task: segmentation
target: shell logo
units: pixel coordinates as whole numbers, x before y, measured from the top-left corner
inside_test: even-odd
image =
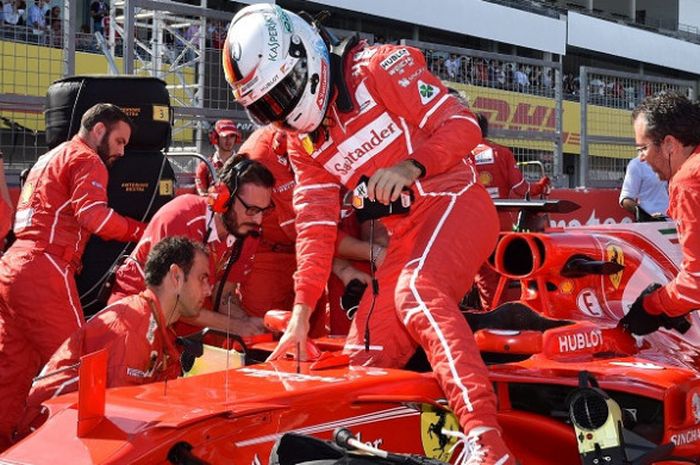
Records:
[[[575,285],[573,281],[568,279],[562,281],[559,287],[561,293],[567,295],[572,294],[575,289]]]
[[[489,186],[493,180],[493,177],[490,172],[486,171],[483,171],[479,173],[479,183],[485,186]]]

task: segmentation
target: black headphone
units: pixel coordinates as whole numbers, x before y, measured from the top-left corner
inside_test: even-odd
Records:
[[[233,176],[231,188],[224,182],[219,181],[210,188],[208,194],[208,203],[213,212],[217,213],[224,214],[230,209],[237,191],[240,185],[240,178],[245,172],[255,161],[245,158],[233,165],[232,169],[235,175]]]

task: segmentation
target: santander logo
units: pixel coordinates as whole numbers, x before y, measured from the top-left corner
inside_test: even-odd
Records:
[[[387,147],[403,133],[397,123],[392,120],[389,114],[385,112],[360,130],[337,146],[338,152],[323,165],[330,172],[337,175],[343,184],[362,166]]]

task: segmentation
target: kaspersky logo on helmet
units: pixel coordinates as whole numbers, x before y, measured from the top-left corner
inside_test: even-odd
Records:
[[[279,54],[280,43],[279,42],[279,36],[277,28],[277,24],[275,18],[269,14],[265,14],[264,17],[265,23],[268,33],[268,59],[272,61],[277,61]]]

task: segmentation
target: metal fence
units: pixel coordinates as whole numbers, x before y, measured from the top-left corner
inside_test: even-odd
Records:
[[[631,119],[632,110],[646,97],[661,92],[679,92],[693,99],[695,95],[695,82],[652,77],[639,74],[633,74],[583,66],[580,70],[580,97],[581,153],[578,172],[580,185],[590,187],[618,187],[624,178],[626,166],[629,160],[635,156],[634,145],[634,135]]]
[[[166,81],[175,115],[172,151],[192,151],[208,154],[212,151],[207,135],[216,119],[234,119],[246,137],[254,128],[242,108],[234,102],[222,70],[221,51],[227,25],[234,13],[206,8],[206,0],[200,0],[199,6],[162,0],[113,0],[102,33],[91,34],[77,27],[75,0],[64,0],[58,19],[41,32],[22,26],[0,25],[0,143],[10,175],[32,164],[46,149],[43,111],[46,89],[53,81],[72,74],[140,74],[156,76]],[[417,47],[424,52],[428,68],[447,84],[467,94],[472,110],[485,113],[490,121],[490,138],[512,148],[519,162],[539,161],[557,186],[581,185],[592,186],[616,186],[620,184],[627,161],[634,153],[629,112],[645,95],[667,89],[691,91],[696,83],[648,77],[583,67],[580,76],[563,76],[561,63],[403,39],[402,44]],[[176,161],[177,171],[192,172],[195,163]]]
[[[424,42],[404,40],[400,43],[419,48],[424,52],[429,69],[451,87],[466,93],[471,108],[486,115],[489,121],[489,138],[512,149],[518,161],[541,161],[546,172],[557,185],[563,183],[562,156],[562,101],[563,83],[561,63],[493,53]]]

